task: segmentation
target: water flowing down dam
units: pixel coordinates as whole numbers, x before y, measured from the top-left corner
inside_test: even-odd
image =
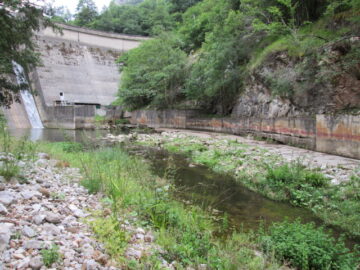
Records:
[[[23,104],[32,128],[44,128],[38,111],[33,97],[32,94],[28,88],[24,89],[23,88],[20,92]],[[16,76],[16,79],[19,86],[22,87],[22,85],[29,85],[23,67],[14,61],[13,62],[13,69]]]
[[[148,38],[137,36],[132,36],[109,33],[61,24],[62,33],[54,32],[52,28],[44,28],[35,33],[34,38],[42,65],[32,68],[27,75],[18,63],[13,63],[17,83],[23,85],[29,85],[28,89],[21,91],[21,104],[14,103],[10,109],[2,108],[10,128],[16,129],[29,128],[57,128],[70,129],[93,128],[93,120],[96,115],[104,115],[107,106],[115,101],[119,83],[121,77],[116,60],[122,53],[134,48]],[[32,92],[37,93],[33,97]]]

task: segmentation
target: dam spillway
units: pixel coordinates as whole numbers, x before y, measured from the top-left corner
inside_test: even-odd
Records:
[[[116,61],[121,54],[136,47],[147,38],[109,33],[66,25],[58,24],[62,29],[61,33],[49,28],[42,29],[34,35],[34,40],[37,46],[37,51],[40,55],[41,65],[32,69],[28,75],[32,92],[37,93],[33,98],[39,115],[39,119],[44,127],[72,129],[89,127],[88,122],[92,120],[96,114],[104,113],[102,109],[109,105],[115,100],[121,77]],[[32,96],[24,92],[21,97],[22,104],[14,104],[10,110],[3,110],[10,127],[18,128],[37,127],[41,126],[33,123],[32,113],[27,110],[33,106],[25,104],[31,104]],[[62,92],[66,100],[66,106],[59,106],[60,96]]]
[[[31,126],[33,128],[43,128],[43,125],[32,94],[29,88],[28,87],[29,84],[24,71],[23,67],[14,61],[13,62],[13,69],[16,76],[16,78],[17,82],[20,87],[23,85],[27,85],[26,89],[21,89],[20,92],[21,98]]]

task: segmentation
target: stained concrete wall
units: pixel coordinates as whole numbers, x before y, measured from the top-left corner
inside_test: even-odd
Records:
[[[45,127],[52,128],[64,128],[68,129],[93,127],[91,123],[95,114],[93,107],[86,107],[54,107],[54,102],[60,99],[59,93],[63,92],[67,101],[80,104],[92,104],[109,105],[115,100],[121,76],[116,61],[122,53],[136,47],[147,38],[109,33],[65,25],[61,25],[63,33],[54,32],[50,27],[37,32],[35,37],[41,57],[42,65],[34,69],[29,76],[31,81],[32,89],[39,94],[35,99],[40,115]]]
[[[131,49],[136,48],[139,44],[141,42],[149,38],[138,36],[133,36],[122,34],[118,34],[100,31],[74,26],[63,24],[58,24],[62,30],[61,32],[57,31],[53,31],[53,29],[49,27],[42,30],[37,34],[40,36],[45,36],[51,38],[51,37],[60,40],[68,41],[72,41],[93,47],[100,48],[104,48],[113,49],[117,51],[127,51]]]
[[[60,25],[62,28],[62,34],[53,31],[52,28],[45,28],[36,34],[36,42],[41,56],[42,66],[37,67],[36,70],[43,93],[45,102],[47,106],[52,106],[55,100],[59,100],[59,93],[63,92],[67,101],[78,103],[97,103],[103,105],[108,105],[115,100],[119,85],[120,77],[119,69],[116,63],[117,58],[124,52],[137,47],[145,38],[114,34],[76,27],[64,25]]]
[[[331,116],[319,115],[315,117],[306,116],[302,117],[259,118],[251,117],[225,118],[209,118],[199,117],[199,113],[195,111],[173,110],[156,111],[156,110],[133,111],[131,119],[132,124],[138,124],[147,125],[152,127],[179,128],[227,133],[241,135],[250,134],[261,137],[273,139],[277,141],[313,150],[360,159],[360,116],[352,116],[348,115],[338,116]]]
[[[355,158],[360,159],[360,116],[348,115],[316,115],[316,148],[318,151],[330,153],[340,155],[347,156]]]

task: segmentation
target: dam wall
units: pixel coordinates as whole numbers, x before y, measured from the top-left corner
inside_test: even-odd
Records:
[[[34,34],[34,40],[37,46],[36,50],[40,55],[41,64],[30,71],[29,77],[32,91],[36,94],[34,98],[43,124],[46,128],[89,128],[93,126],[91,122],[96,114],[104,113],[97,108],[103,108],[109,105],[115,100],[121,77],[116,61],[121,54],[138,46],[143,41],[149,38],[117,34],[99,31],[62,24],[58,24],[62,32],[55,31],[51,28],[45,28]],[[21,128],[29,127],[29,121],[23,114],[24,108],[23,104],[14,104],[11,110],[3,109],[10,126]]]
[[[250,134],[256,137],[272,139],[282,143],[322,152],[360,159],[360,116],[352,115],[323,115],[296,117],[263,118],[249,117],[231,117],[217,118],[203,117],[198,111],[192,110],[164,110],[160,111],[152,110],[138,110],[131,113],[131,123],[136,124],[145,125],[156,128],[174,128],[218,132],[239,135],[245,135]]]

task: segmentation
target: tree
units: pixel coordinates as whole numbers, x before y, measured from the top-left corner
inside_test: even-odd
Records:
[[[47,26],[52,25],[49,19],[43,17],[43,10],[33,5],[29,1],[11,0],[5,0],[0,2],[0,36],[1,34],[0,42],[0,105],[8,107],[15,101],[19,101],[19,92],[22,87],[16,84],[11,78],[14,75],[12,61],[16,62],[23,66],[26,70],[32,66],[39,64],[39,58],[34,49],[35,47],[32,37],[34,31],[40,30],[41,25]]]
[[[118,5],[114,3],[110,4],[108,9],[101,14],[95,21],[88,25],[93,28],[105,31],[110,31],[120,33],[150,36],[158,34],[163,31],[168,31],[172,29],[174,25],[174,21],[169,12],[170,5],[168,4],[166,0],[146,0],[139,4],[130,4]]]
[[[78,12],[75,15],[75,21],[74,23],[79,26],[86,26],[95,20],[98,15],[97,8],[93,0],[79,0],[76,11]]]
[[[47,3],[45,6],[44,11],[46,15],[50,17],[53,22],[64,23],[69,23],[72,19],[73,15],[70,13],[69,9],[64,6],[55,6],[51,3]]]
[[[200,107],[212,113],[223,114],[228,114],[231,110],[236,99],[235,98],[240,91],[243,83],[244,75],[244,68],[248,61],[253,48],[252,44],[255,38],[246,32],[245,16],[241,13],[233,10],[229,13],[223,24],[219,24],[214,28],[212,32],[208,33],[205,41],[202,46],[201,51],[197,54],[196,61],[192,64],[189,77],[187,77],[185,91],[187,99],[196,101]]]
[[[123,64],[123,75],[119,92],[120,102],[130,109],[135,109],[150,105],[159,108],[171,107],[183,93],[183,88],[186,72],[186,54],[179,49],[178,42],[175,36],[163,33],[160,37],[149,40],[143,43],[137,48],[130,51],[121,57],[119,61]]]
[[[196,4],[202,0],[169,0],[169,1],[172,5],[171,12],[174,13],[181,13],[185,12],[188,8]]]

